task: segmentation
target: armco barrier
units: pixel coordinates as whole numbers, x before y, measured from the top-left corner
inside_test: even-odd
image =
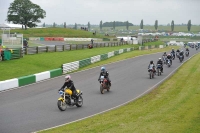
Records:
[[[18,78],[19,84],[19,86],[22,86],[34,83],[36,82],[36,76],[34,75],[30,75],[26,76]]]

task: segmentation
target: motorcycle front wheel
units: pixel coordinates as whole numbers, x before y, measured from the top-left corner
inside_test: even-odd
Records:
[[[83,100],[82,96],[79,96],[77,100],[78,100],[76,104],[77,107],[81,107],[83,104]]]
[[[67,104],[61,100],[58,100],[57,105],[58,107],[61,111],[65,111],[67,107]]]
[[[100,85],[100,90],[101,94],[104,94],[104,89],[102,85]]]

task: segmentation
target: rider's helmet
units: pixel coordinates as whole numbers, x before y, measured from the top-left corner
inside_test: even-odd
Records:
[[[66,75],[65,77],[65,81],[68,82],[71,80],[71,76],[70,75]]]
[[[163,53],[166,54],[166,52]]]
[[[101,71],[105,71],[105,67],[101,67]]]
[[[161,61],[161,58],[159,58],[159,61]]]
[[[169,53],[167,56],[171,56]]]
[[[150,64],[153,64],[153,60],[152,61],[151,59]]]

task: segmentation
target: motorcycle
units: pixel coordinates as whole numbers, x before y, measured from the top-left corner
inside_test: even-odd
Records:
[[[180,55],[179,58],[180,62],[184,61],[183,60],[183,55]]]
[[[200,47],[196,46],[196,50],[198,50],[198,48]]]
[[[167,59],[167,66],[170,67],[171,66],[171,62],[170,59]]]
[[[172,60],[176,59],[175,58],[175,53],[171,53]]]
[[[163,63],[166,64],[167,64],[166,59],[167,61],[166,56],[162,56]]]
[[[78,107],[81,107],[83,104],[82,91],[78,90],[76,90],[77,92],[77,98],[78,96],[77,100],[73,95],[72,97],[72,92],[71,90],[67,88],[66,90],[65,88],[65,91],[60,90],[59,93],[61,97],[59,98],[57,104],[58,108],[62,111],[65,111],[67,107],[71,107],[75,105]]]
[[[157,64],[157,70],[158,76],[161,75],[161,64]]]
[[[155,66],[151,65],[148,70],[150,78],[150,79],[154,78],[155,70]]]
[[[189,55],[189,51],[186,51],[185,54],[187,58]]]
[[[109,81],[105,78],[103,77],[105,76],[101,76],[100,79],[100,90],[101,94],[104,94],[104,90],[110,91],[110,84],[108,83]]]
[[[179,58],[179,52],[176,52],[176,57]]]

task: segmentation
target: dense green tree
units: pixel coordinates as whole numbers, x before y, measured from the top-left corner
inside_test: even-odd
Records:
[[[172,20],[171,25],[171,31],[174,31],[174,20]]]
[[[156,31],[158,28],[158,20],[156,20],[155,23],[155,24],[154,26]]]
[[[45,27],[45,23],[43,23],[43,27]]]
[[[129,22],[127,20],[126,24],[126,28],[128,31],[129,27]]]
[[[113,23],[113,28],[115,31],[115,20]]]
[[[122,26],[127,26],[127,22],[128,21],[124,22],[115,21],[115,27]],[[105,27],[113,27],[113,22],[105,22],[105,24],[104,22],[102,26]],[[133,24],[132,23],[128,23],[129,26],[133,26]]]
[[[88,29],[90,32],[90,22],[88,22]]]
[[[143,29],[143,20],[142,18],[140,25],[140,29]]]
[[[53,25],[54,29],[56,27],[56,23],[54,21]]]
[[[103,26],[102,25],[102,19],[100,22],[100,29],[101,31]]]
[[[64,22],[64,28],[66,28],[66,22]]]
[[[192,20],[189,20],[187,26],[189,32],[191,29],[191,24],[192,26],[191,21]]]
[[[75,22],[75,26],[74,29],[77,29],[77,24]]]
[[[39,19],[44,19],[42,18],[46,17],[46,12],[42,9],[41,9],[39,5],[33,3],[29,0],[13,0],[15,1],[11,3],[9,9],[8,7],[7,17],[7,21],[16,24],[22,24],[22,29],[24,24],[26,30],[28,25],[30,28],[38,25],[35,23],[39,23],[42,21]]]

